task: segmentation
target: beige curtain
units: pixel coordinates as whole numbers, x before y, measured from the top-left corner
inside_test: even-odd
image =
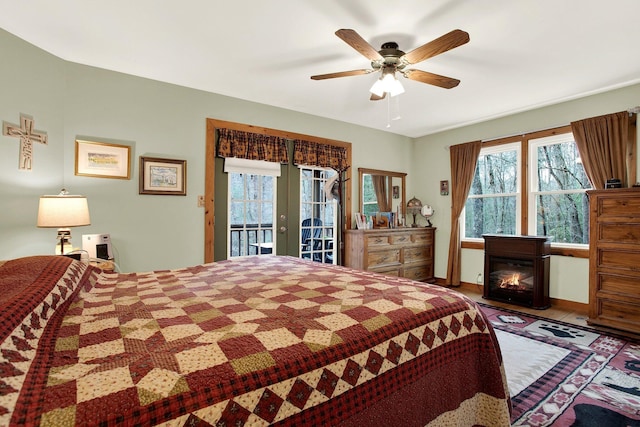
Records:
[[[582,160],[585,171],[591,183],[595,189],[604,189],[607,180],[613,178],[620,179],[623,188],[628,186],[627,175],[627,156],[630,151],[628,134],[629,134],[629,113],[625,111],[586,119],[571,123],[572,132]]]
[[[459,221],[460,216],[465,204],[474,176],[477,162],[482,145],[481,141],[470,142],[470,143],[455,145],[450,147],[451,181],[451,197],[452,201],[451,220],[451,230],[448,259],[446,285],[454,287],[460,286],[461,278],[461,241]]]
[[[389,203],[389,197],[387,185],[387,176],[381,175],[371,175],[373,185],[376,196],[378,207],[380,212],[388,212],[392,210]]]

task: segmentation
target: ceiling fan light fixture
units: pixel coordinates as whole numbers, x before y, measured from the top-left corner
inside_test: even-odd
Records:
[[[404,88],[400,81],[395,78],[393,78],[393,79],[389,84],[389,89],[388,91],[391,97],[401,94],[405,92]]]
[[[374,83],[370,90],[371,93],[381,98],[385,91],[385,86],[382,79],[377,79]]]
[[[390,94],[390,96],[395,96],[405,92],[404,88],[400,82],[396,78],[394,73],[383,73],[382,77],[375,82],[369,91],[377,96],[382,97],[385,92]]]

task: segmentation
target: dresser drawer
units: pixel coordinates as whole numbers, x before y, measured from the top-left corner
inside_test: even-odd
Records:
[[[598,311],[595,323],[598,323],[613,327],[631,331],[636,333],[640,332],[640,305],[627,301],[615,299],[607,299],[603,298],[598,300]]]
[[[614,195],[612,191],[610,198],[606,194],[602,197],[600,197],[596,206],[596,212],[599,219],[607,219],[607,217],[633,217],[637,218],[640,217],[640,197],[622,197],[618,194]]]
[[[366,246],[371,247],[386,246],[390,244],[390,240],[389,236],[385,235],[371,235],[373,236],[368,236],[366,240]]]
[[[391,249],[389,250],[378,250],[369,252],[367,267],[370,268],[375,268],[376,266],[393,265],[400,265],[400,249]]]
[[[403,273],[404,277],[412,280],[421,281],[431,278],[431,272],[429,267],[425,266],[419,266],[417,267],[404,268]]]
[[[389,236],[389,240],[391,244],[396,245],[403,245],[408,244],[412,242],[411,235],[411,234],[406,233],[408,234],[398,234]]]
[[[640,222],[599,222],[597,230],[592,232],[597,232],[597,239],[602,242],[611,242],[631,244],[640,244]]]
[[[630,272],[640,272],[640,250],[623,250],[622,248],[604,247],[602,246],[597,249],[597,267],[600,268]]]
[[[429,245],[433,244],[433,235],[432,231],[427,233],[419,233],[412,235],[413,239],[412,239],[414,243]]]
[[[597,291],[598,295],[605,294],[614,294],[630,298],[636,298],[640,301],[640,276],[630,276],[614,274],[599,273],[597,277]]]
[[[385,275],[397,277],[401,277],[400,270],[401,269],[397,266],[395,267],[391,267],[377,268],[370,270],[378,273],[383,274]]]
[[[431,247],[410,247],[403,249],[404,253],[404,262],[407,263],[418,261],[425,260],[429,258],[430,251]]]

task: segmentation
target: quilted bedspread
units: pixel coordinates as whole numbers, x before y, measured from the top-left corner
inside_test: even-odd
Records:
[[[63,257],[41,256],[10,260],[0,265],[0,425],[87,426],[95,425],[250,426],[279,425],[316,426],[509,425],[509,402],[499,348],[492,329],[476,305],[461,294],[441,287],[288,257],[256,256],[173,270],[125,274],[105,273],[84,263]]]

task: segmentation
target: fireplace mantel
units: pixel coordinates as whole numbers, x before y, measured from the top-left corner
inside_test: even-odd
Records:
[[[483,298],[502,301],[539,309],[545,309],[550,306],[549,285],[550,238],[542,236],[527,236],[492,234],[483,235],[485,242],[484,292]],[[514,284],[510,282],[512,276],[518,277]]]

